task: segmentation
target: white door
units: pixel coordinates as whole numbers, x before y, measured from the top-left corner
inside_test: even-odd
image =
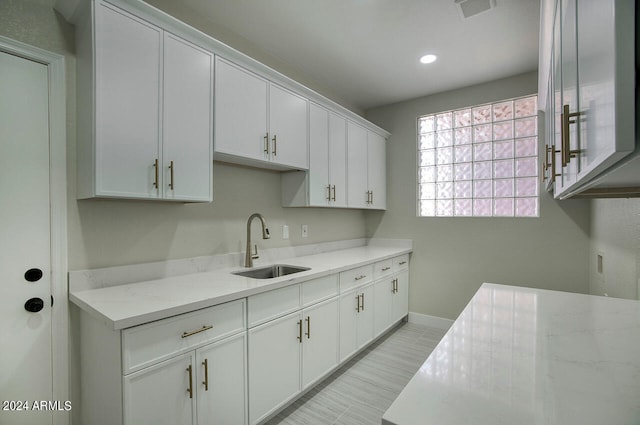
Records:
[[[368,177],[368,187],[371,192],[371,207],[379,209],[386,209],[386,142],[383,137],[375,133],[368,131],[367,151]]]
[[[247,386],[246,363],[246,332],[200,348],[196,352],[196,364],[198,371],[196,383],[197,389],[197,411],[199,424],[220,425],[233,424],[242,425],[247,423]]]
[[[374,332],[376,336],[380,334],[392,323],[392,301],[394,284],[393,279],[391,276],[390,278],[384,278],[374,284],[374,299],[375,305],[374,312],[375,310],[374,321]]]
[[[374,292],[372,283],[359,289],[359,293],[361,294],[361,304],[357,319],[357,331],[356,329],[357,349],[361,348],[373,339],[374,335],[374,300],[373,296]]]
[[[301,169],[308,169],[308,127],[307,110],[308,100],[278,86],[271,84],[269,90],[269,111],[271,146],[271,161],[280,164]]]
[[[156,174],[156,164],[163,159],[159,157],[161,100],[160,89],[162,46],[162,30],[104,3],[98,3],[96,7],[96,66],[95,87],[96,117],[96,191],[98,195],[140,198],[157,198],[161,196],[161,181],[162,173]]]
[[[330,162],[329,155],[329,112],[325,109],[311,103],[309,113],[309,174],[309,203],[313,206],[325,206],[329,204],[329,172]]]
[[[269,161],[269,143],[267,132],[267,106],[268,82],[252,73],[216,57],[215,68],[214,151],[218,153]]]
[[[164,79],[163,160],[164,164],[163,191],[164,197],[170,199],[194,201],[212,201],[212,172],[213,68],[213,55],[169,33],[165,33],[164,48]]]
[[[330,112],[329,119],[329,168],[331,191],[331,206],[347,207],[347,178],[346,174],[347,170],[346,157],[346,120],[342,117],[336,114]]]
[[[359,299],[360,292],[354,290],[342,294],[340,297],[340,341],[339,345],[340,355],[340,361],[342,361],[355,352],[357,348],[357,317],[359,313],[360,297]]]
[[[318,304],[303,311],[303,328],[304,326],[302,365],[303,363],[302,376],[302,386],[304,390],[338,363],[338,332],[339,300],[337,297],[330,300]]]
[[[369,191],[367,177],[367,130],[349,121],[347,127],[347,183],[348,187],[347,194],[347,203],[350,208],[368,208],[370,199],[368,192]]]
[[[123,391],[124,425],[195,425],[195,403],[198,384],[196,380],[196,368],[194,364],[194,352],[192,351],[130,374],[124,377]]]
[[[49,187],[49,140],[48,73],[47,66],[15,56],[0,52],[0,196],[2,203],[0,211],[0,284],[2,288],[0,298],[0,388],[3,400],[52,400],[51,337],[51,275]],[[1,411],[0,424],[51,424],[51,413],[15,412]]]
[[[409,278],[409,274],[406,270],[396,275],[396,290],[393,294],[392,313],[391,321],[396,321],[402,318],[408,314],[408,300]]]

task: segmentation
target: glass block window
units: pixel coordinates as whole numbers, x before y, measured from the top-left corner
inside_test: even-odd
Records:
[[[537,95],[498,102],[418,117],[418,201],[418,216],[539,217],[538,180]]]

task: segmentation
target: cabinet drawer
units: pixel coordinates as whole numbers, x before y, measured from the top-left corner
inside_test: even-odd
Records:
[[[391,259],[381,261],[374,263],[374,279],[378,279],[385,276],[389,275],[393,273],[393,260]]]
[[[406,254],[401,256],[393,258],[393,271],[398,271],[408,269],[409,263],[409,254]]]
[[[259,294],[248,297],[248,316],[249,328],[265,322],[287,314],[297,310],[301,308],[300,297],[300,284],[293,285]]]
[[[122,331],[123,374],[127,374],[191,349],[195,347],[245,330],[245,300],[242,299],[177,316],[126,329]]]
[[[338,274],[335,274],[327,276],[321,278],[315,279],[302,283],[302,300],[303,308],[317,302],[327,299],[338,294]]]
[[[373,264],[363,266],[342,272],[340,274],[340,290],[344,291],[349,289],[372,281],[373,277]]]

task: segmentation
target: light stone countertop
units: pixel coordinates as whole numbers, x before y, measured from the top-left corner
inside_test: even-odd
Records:
[[[383,424],[392,425],[605,425],[640,425],[640,301],[593,296],[484,283],[433,352],[383,416]]]
[[[390,243],[386,246],[384,242],[315,254],[276,259],[276,263],[307,267],[311,270],[271,279],[254,279],[231,274],[244,268],[239,266],[221,268],[209,271],[179,275],[130,283],[92,288],[72,283],[75,278],[70,275],[70,301],[114,330],[122,329],[207,307],[328,275],[411,252],[411,243],[407,244]],[[72,272],[76,275],[89,274],[91,271]],[[255,268],[269,265],[256,263]]]

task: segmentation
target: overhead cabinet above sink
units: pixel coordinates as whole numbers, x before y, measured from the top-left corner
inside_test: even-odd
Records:
[[[215,91],[215,159],[251,165],[258,163],[261,167],[280,169],[308,169],[308,123],[307,114],[308,100],[243,68],[221,58],[216,57]]]

